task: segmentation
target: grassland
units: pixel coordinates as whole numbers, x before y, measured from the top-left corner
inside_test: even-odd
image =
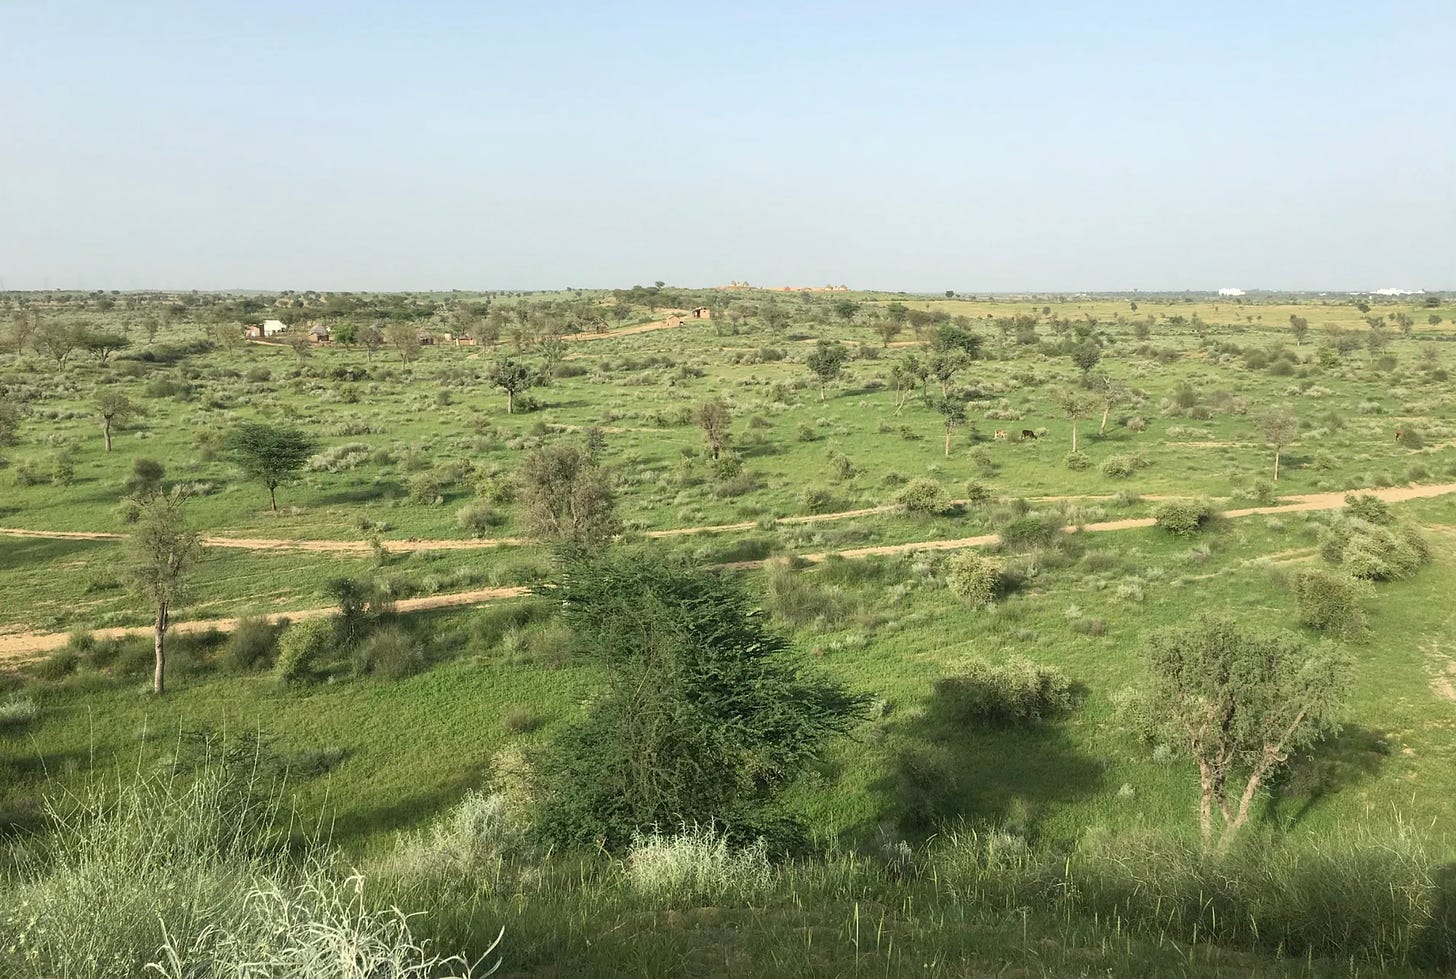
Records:
[[[406,364],[389,352],[251,344],[208,350],[203,309],[190,310],[151,343],[103,364],[79,354],[62,368],[33,354],[0,362],[0,382],[28,411],[0,485],[0,527],[33,532],[125,534],[116,508],[134,457],[162,461],[170,483],[194,486],[190,517],[209,536],[254,541],[338,543],[339,548],[208,547],[182,618],[222,618],[327,606],[330,578],[373,577],[399,597],[539,582],[551,569],[503,487],[529,449],[600,428],[628,533],[706,564],[786,559],[737,571],[777,624],[827,672],[875,698],[875,714],[789,790],[788,803],[830,851],[871,862],[889,835],[917,847],[952,828],[1006,831],[1047,852],[1154,831],[1192,839],[1196,782],[1186,761],[1147,752],[1118,725],[1117,695],[1146,676],[1141,650],[1149,632],[1208,608],[1230,609],[1253,624],[1291,625],[1296,607],[1287,577],[1317,558],[1324,509],[1221,519],[1190,541],[1151,527],[1064,536],[1053,546],[1005,551],[1024,571],[1023,587],[988,609],[967,608],[944,587],[944,553],[925,549],[797,567],[791,556],[997,534],[1021,508],[1069,526],[1148,515],[1156,496],[1213,496],[1229,508],[1275,504],[1281,496],[1456,482],[1456,408],[1450,307],[1376,301],[1388,341],[1370,350],[1368,315],[1343,296],[1235,304],[1179,297],[966,300],[865,294],[849,322],[827,300],[789,301],[787,322],[771,328],[764,295],[709,295],[715,319],[567,345],[535,410],[510,415],[483,375],[494,350],[438,345]],[[185,730],[256,732],[293,767],[289,803],[328,820],[331,841],[360,862],[386,857],[399,832],[425,824],[485,781],[501,748],[544,743],[571,724],[602,677],[537,598],[405,616],[428,668],[398,680],[337,674],[300,691],[228,662],[223,635],[179,636],[168,695],[146,694],[146,642],[73,646],[44,660],[14,658],[6,685],[37,706],[36,717],[0,733],[0,806],[17,832],[37,826],[37,799],[48,790],[167,763]],[[518,930],[516,975],[627,962],[622,974],[656,975],[674,960],[684,974],[908,974],[922,950],[926,975],[1000,967],[1033,974],[1108,969],[1127,974],[1322,974],[1347,971],[1335,954],[1293,962],[1190,942],[1170,945],[1079,918],[954,907],[953,894],[927,882],[830,883],[822,867],[776,899],[700,913],[619,903],[603,861],[580,868],[604,909],[584,916],[553,874],[528,913],[475,893],[476,913]],[[1433,561],[1410,580],[1378,585],[1366,638],[1338,641],[1356,664],[1343,732],[1274,787],[1261,810],[1259,834],[1318,844],[1356,828],[1376,836],[1414,832],[1444,860],[1454,855],[1456,621],[1447,597],[1456,574],[1456,494],[1396,504],[1432,543]],[[54,633],[147,623],[147,610],[123,587],[119,539],[0,535],[0,634]],[[1080,688],[1079,710],[1052,725],[966,732],[944,724],[932,686],[970,658],[1029,658],[1060,669]],[[955,317],[983,338],[982,354],[950,383],[970,408],[945,455],[941,416],[913,396],[898,413],[887,377],[901,355],[920,351],[910,327],[887,346],[869,326],[895,304]],[[222,435],[240,418],[286,422],[315,432],[324,446],[299,483],[282,488],[278,514],[220,451]],[[1099,371],[1129,386],[1100,434],[1101,409],[1078,421],[1086,469],[1068,468],[1071,428],[1055,393],[1084,383],[1068,352],[1085,341],[1100,345]],[[691,408],[716,395],[731,405],[738,475],[713,473]],[[904,759],[930,754],[956,776],[938,788],[932,825],[909,820]],[[92,404],[97,389],[121,389],[148,411],[104,453]],[[854,956],[799,954],[797,942],[848,942],[846,916],[876,918],[916,954],[853,937]],[[906,513],[893,500],[909,479],[929,476],[970,502],[942,515]],[[1259,414],[1283,404],[1302,419],[1275,485]],[[844,342],[854,355],[823,401],[803,359],[821,338]],[[146,315],[71,304],[45,313],[103,326]],[[498,517],[474,546],[456,511],[477,499]],[[692,928],[714,929],[726,958],[698,957],[681,944]],[[438,910],[439,934],[464,941],[483,926]],[[1102,466],[1112,457],[1138,457],[1132,475],[1109,475]],[[545,311],[563,296],[496,299]],[[656,322],[661,310],[642,306],[624,325]],[[1036,431],[1036,440],[992,439],[995,430]],[[1290,316],[1309,320],[1304,343],[1289,335]],[[618,931],[651,948],[633,960]]]

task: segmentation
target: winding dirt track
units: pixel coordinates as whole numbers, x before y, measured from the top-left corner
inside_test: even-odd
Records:
[[[1340,509],[1347,491],[1367,493],[1387,502],[1401,502],[1456,493],[1456,482],[1369,490],[1340,491],[1287,497],[1282,504],[1224,511],[1224,518],[1240,518],[1254,515]],[[801,560],[820,562],[834,556],[850,559],[927,550],[954,550],[996,543],[998,535],[988,534],[964,538],[921,541],[799,555]],[[484,589],[402,600],[396,604],[400,612],[477,605],[527,594],[526,587],[513,586]],[[20,661],[65,645],[69,637],[67,633],[0,633],[0,660]],[[342,550],[354,548],[369,550],[368,542],[294,541],[253,541],[246,545],[242,538],[219,538],[216,546],[285,545],[300,549]],[[1063,528],[1068,533],[1106,532],[1151,527],[1156,522],[1151,518],[1130,518]],[[176,632],[229,631],[237,625],[237,619],[211,619],[176,622],[171,628]],[[0,530],[13,536],[71,539],[116,539],[116,534]],[[878,507],[852,511],[781,519],[779,523],[809,523],[888,511],[894,507]],[[721,530],[751,529],[757,524],[749,523],[657,531],[651,536],[662,537]],[[457,541],[403,542],[413,548],[498,546],[502,541]],[[332,607],[273,613],[266,617],[272,622],[285,617],[295,621],[334,613]],[[150,634],[150,627],[118,627],[92,631],[98,639]],[[730,569],[754,569],[767,563],[764,559],[720,565]]]

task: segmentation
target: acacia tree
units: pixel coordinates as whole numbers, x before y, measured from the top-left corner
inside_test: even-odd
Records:
[[[872,327],[882,340],[882,346],[887,348],[889,343],[905,329],[905,318],[895,319],[893,315],[876,319],[871,323]]]
[[[1097,365],[1101,358],[1101,349],[1096,343],[1089,339],[1078,344],[1071,352],[1071,359],[1081,372],[1085,381],[1092,370]]]
[[[713,459],[718,460],[723,449],[727,448],[731,439],[731,411],[727,403],[721,398],[715,398],[697,405],[694,414],[695,420],[702,431]]]
[[[122,427],[141,413],[141,409],[124,394],[113,390],[104,390],[97,395],[95,405],[101,422],[105,451],[111,452],[113,430]]]
[[[122,333],[103,331],[82,330],[78,335],[78,346],[95,355],[99,362],[105,364],[113,354],[130,346],[131,340]]]
[[[621,524],[616,512],[616,495],[611,475],[586,448],[570,444],[554,444],[533,451],[522,464],[518,478],[526,520],[533,535],[577,548],[599,545],[620,532]]]
[[[1125,382],[1104,374],[1095,378],[1096,398],[1100,403],[1101,415],[1098,436],[1104,435],[1111,411],[1120,405],[1128,402],[1133,394]]]
[[[270,510],[277,511],[276,488],[297,476],[310,456],[318,449],[318,442],[303,431],[288,427],[255,422],[242,422],[227,436],[226,447],[234,462],[250,478],[262,483],[270,493]]]
[[[60,321],[43,322],[34,335],[32,343],[39,352],[55,360],[58,366],[63,366],[71,354],[81,342],[81,330],[76,324]]]
[[[39,311],[31,309],[17,309],[12,315],[11,323],[10,338],[14,343],[17,357],[23,354],[24,348],[40,330],[41,326]]]
[[[153,693],[160,696],[165,690],[165,643],[172,609],[182,601],[188,575],[201,547],[200,535],[188,528],[184,506],[185,497],[178,491],[171,494],[153,494],[137,500],[138,516],[127,548],[129,576],[136,592],[149,603],[154,612],[154,662]]]
[[[821,340],[817,342],[816,349],[806,358],[806,364],[818,380],[821,393],[821,402],[826,400],[826,385],[840,376],[844,365],[848,358],[848,352],[840,343]]]
[[[407,364],[419,358],[421,347],[418,329],[409,321],[392,322],[384,331],[383,336],[385,342],[392,346],[400,357],[402,363]]]
[[[384,334],[378,323],[368,323],[360,326],[357,332],[357,343],[365,352],[367,358],[371,360],[384,342]]]
[[[1337,729],[1336,717],[1350,678],[1350,663],[1329,652],[1312,650],[1291,633],[1250,631],[1226,616],[1204,614],[1187,626],[1163,630],[1150,637],[1148,651],[1155,680],[1148,701],[1155,723],[1182,743],[1198,766],[1200,790],[1199,823],[1204,842],[1225,850],[1247,821],[1260,789],[1284,766],[1293,754],[1309,747]]]
[[[22,420],[22,413],[20,407],[12,402],[4,391],[0,388],[0,449],[18,444],[18,435]],[[0,468],[5,465],[5,458],[0,455]]]
[[[1293,411],[1286,407],[1280,407],[1263,414],[1259,421],[1265,442],[1274,448],[1273,480],[1277,482],[1279,475],[1281,453],[1294,439],[1298,431],[1299,421]]]
[[[860,304],[854,300],[846,299],[838,299],[832,305],[833,313],[847,324],[854,319],[860,308]]]
[[[1297,343],[1302,345],[1304,342],[1309,330],[1309,324],[1307,318],[1293,314],[1289,316],[1290,331]]]
[[[1071,449],[1073,453],[1077,452],[1078,438],[1078,421],[1092,409],[1092,402],[1081,392],[1072,388],[1065,388],[1056,395],[1057,405],[1072,422],[1072,442]]]
[[[903,363],[896,365],[892,368],[889,376],[890,386],[894,394],[895,410],[895,415],[899,415],[918,384],[917,379]]]
[[[946,348],[932,353],[927,364],[927,372],[937,380],[942,398],[946,397],[948,389],[956,374],[969,365],[969,358],[963,351],[955,348]]]
[[[487,370],[487,377],[491,384],[507,393],[508,414],[513,413],[515,396],[540,384],[540,374],[526,362],[505,356],[494,361]]]

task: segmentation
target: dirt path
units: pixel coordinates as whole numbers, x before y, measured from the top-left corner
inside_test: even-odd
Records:
[[[817,563],[834,556],[851,559],[928,550],[950,550],[989,545],[999,540],[999,534],[986,534],[963,538],[913,542],[798,555],[801,560]],[[423,597],[399,601],[397,607],[400,612],[474,605],[523,595],[529,590],[523,587],[503,587]],[[1343,508],[1346,491],[1291,496],[1283,504],[1224,511],[1224,518]],[[69,634],[57,633],[0,633],[0,659],[22,660],[65,645]],[[1387,502],[1400,502],[1456,493],[1456,483],[1355,491],[1365,492]],[[1151,518],[1130,518],[1063,528],[1065,533],[1095,533],[1152,527],[1156,522]],[[172,629],[183,632],[233,629],[237,619],[212,619],[176,623]],[[790,518],[780,521],[805,523],[894,509],[880,507],[857,511]],[[103,638],[150,634],[150,627],[122,627],[94,630],[93,635]],[[269,614],[269,620],[310,618],[333,613],[332,607]],[[753,528],[755,522],[711,528],[688,528],[652,532],[656,536],[669,536],[712,529]],[[765,559],[719,565],[726,569],[755,569],[767,563]],[[442,543],[466,546],[482,542],[455,541]],[[352,545],[356,542],[307,542],[318,544]]]

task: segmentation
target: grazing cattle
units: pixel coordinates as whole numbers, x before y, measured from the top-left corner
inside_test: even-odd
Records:
[[[1007,431],[1003,430],[995,430],[993,438],[996,440],[1005,440],[1009,437]]]
[[[1038,436],[1033,430],[1022,429],[1020,438],[1023,440],[1037,440]]]
[[[1398,443],[1403,441],[1405,434],[1404,430],[1397,430],[1394,437],[1396,442]]]

